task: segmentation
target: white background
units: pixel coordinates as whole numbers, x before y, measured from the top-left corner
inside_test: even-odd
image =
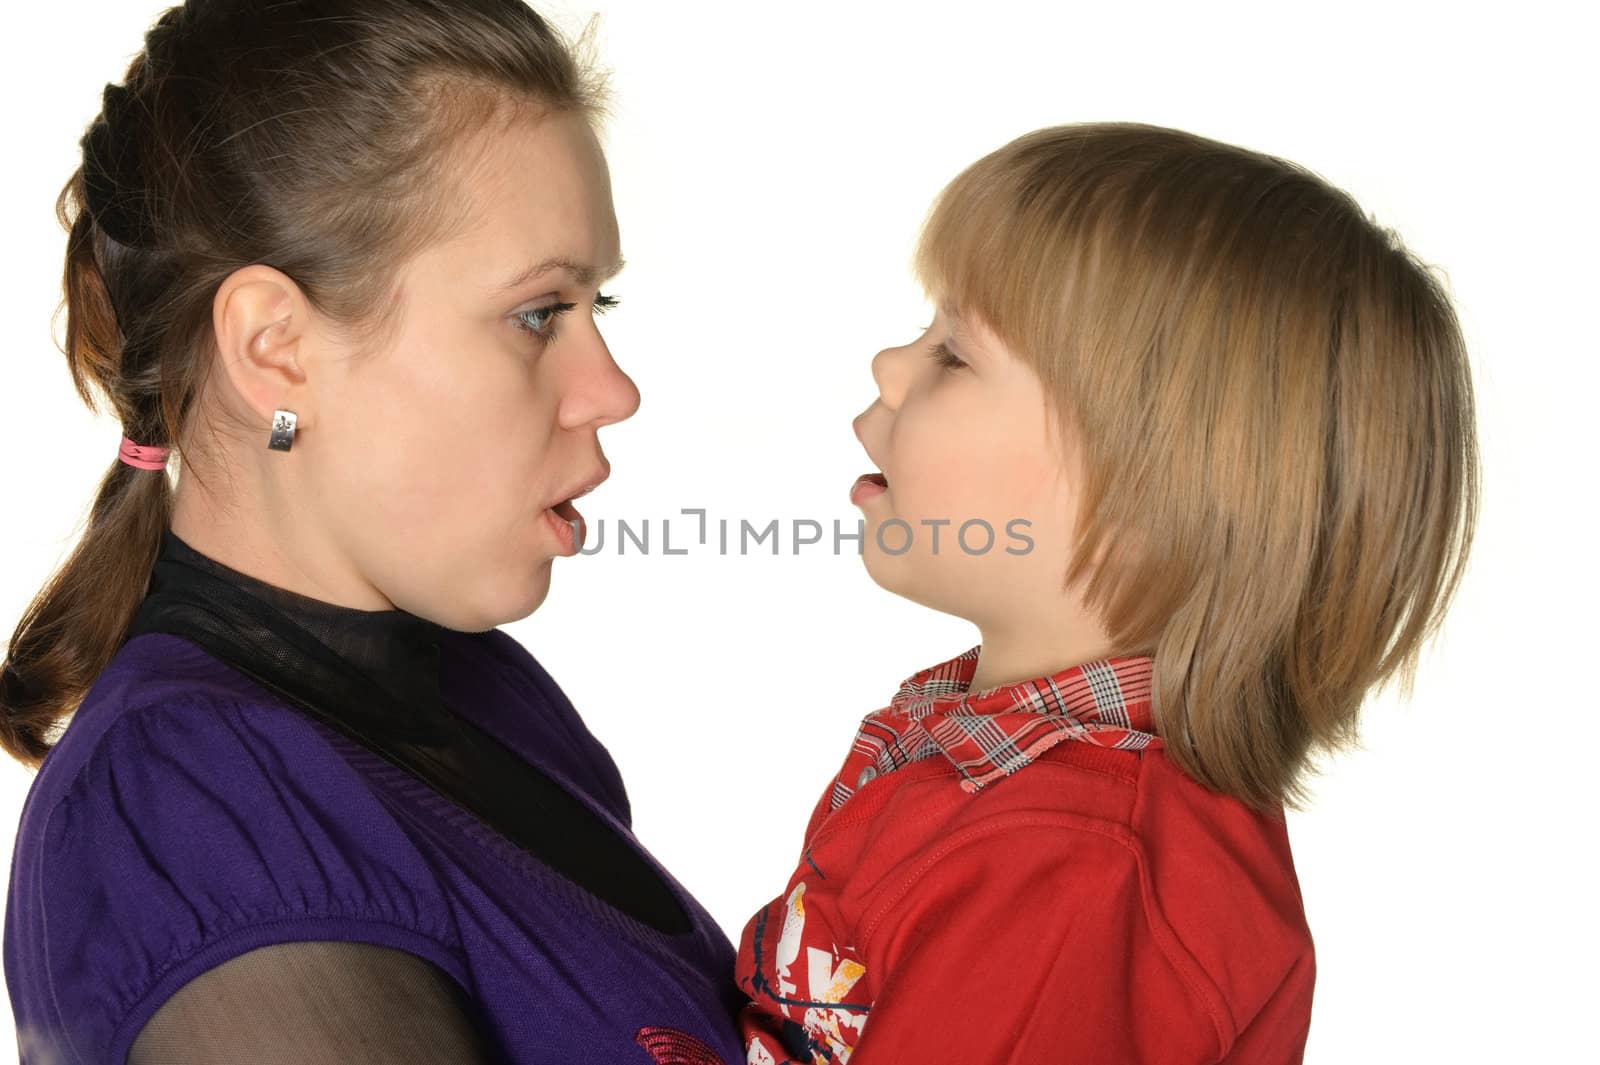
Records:
[[[616,355],[644,395],[639,414],[601,434],[615,473],[584,507],[591,521],[652,523],[652,554],[560,559],[546,605],[508,628],[554,673],[618,761],[631,790],[638,834],[737,937],[747,915],[785,885],[810,805],[843,756],[857,718],[884,703],[904,676],[975,644],[976,630],[878,590],[853,554],[815,547],[780,555],[661,554],[659,525],[685,507],[706,507],[712,520],[856,522],[846,489],[867,464],[849,422],[872,398],[869,356],[915,335],[929,314],[905,266],[929,198],[967,162],[1030,128],[1075,120],[1126,119],[1175,126],[1297,160],[1345,188],[1448,277],[1473,352],[1486,478],[1484,514],[1469,580],[1409,704],[1387,695],[1369,705],[1365,750],[1336,760],[1290,828],[1319,963],[1308,1063],[1595,1060],[1585,1023],[1594,995],[1593,755],[1591,506],[1593,447],[1595,241],[1592,66],[1574,6],[1526,5],[1488,20],[1447,4],[1139,5],[816,3],[801,5],[615,0],[604,5],[601,44],[619,101],[607,138],[628,269],[610,289],[624,302],[603,324]],[[95,483],[114,458],[120,427],[79,405],[51,335],[64,243],[51,209],[106,80],[118,80],[159,7],[134,0],[95,0],[10,11],[0,333],[0,440],[8,463],[0,519],[0,640],[76,539]],[[0,853],[8,854],[30,773],[0,765]],[[575,27],[598,0],[545,9]],[[691,519],[677,517],[673,545],[690,544]]]

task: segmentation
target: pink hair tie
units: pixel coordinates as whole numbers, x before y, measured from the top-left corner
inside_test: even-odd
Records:
[[[118,457],[123,462],[142,469],[153,470],[163,470],[166,466],[166,460],[170,449],[165,447],[145,446],[137,444],[123,435]]]

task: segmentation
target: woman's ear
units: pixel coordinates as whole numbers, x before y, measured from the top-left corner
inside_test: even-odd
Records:
[[[309,414],[302,401],[306,379],[306,340],[312,325],[310,304],[297,284],[284,273],[265,264],[254,264],[235,271],[221,284],[213,302],[213,324],[221,371],[236,394],[240,396],[260,425],[267,426],[276,408],[294,409],[303,427]]]

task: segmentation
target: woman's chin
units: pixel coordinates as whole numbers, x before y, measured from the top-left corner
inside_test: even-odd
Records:
[[[549,593],[552,579],[554,558],[548,558],[540,565],[533,576],[525,594],[524,616],[537,610],[545,601]]]
[[[536,611],[545,603],[550,590],[554,556],[545,556],[534,564],[526,579],[521,582],[504,582],[496,589],[501,595],[491,604],[490,615],[497,619],[494,624],[501,625],[524,619]],[[504,599],[505,593],[514,589],[518,593],[514,599]]]

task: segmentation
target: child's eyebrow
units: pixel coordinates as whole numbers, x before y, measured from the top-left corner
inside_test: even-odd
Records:
[[[941,305],[941,310],[944,315],[949,333],[954,338],[959,337],[965,345],[972,346],[973,338],[960,315],[950,305]]]

